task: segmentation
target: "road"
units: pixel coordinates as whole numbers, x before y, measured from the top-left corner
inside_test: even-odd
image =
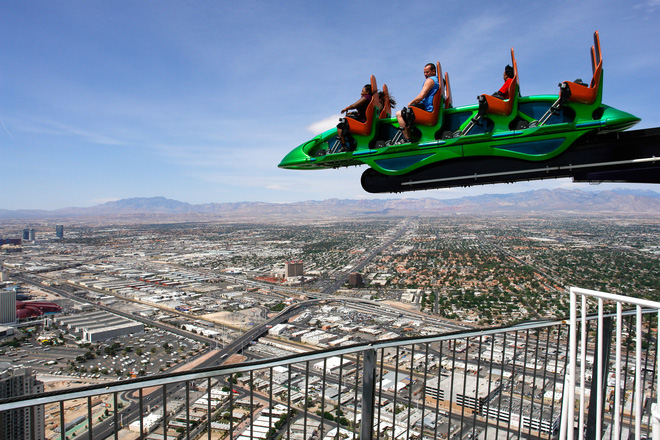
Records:
[[[429,319],[429,316],[387,306],[381,302],[352,298],[339,298],[333,295],[346,282],[349,272],[341,273],[331,285],[325,287],[320,294],[312,294],[317,298],[300,302],[287,308],[269,320],[247,331],[195,368],[204,368],[220,365],[234,354],[238,353],[268,332],[269,328],[283,322],[300,313],[306,308],[328,301],[341,301],[356,304],[361,304],[372,312],[383,315],[400,316],[407,316],[416,319]],[[136,315],[119,311],[113,308],[99,304],[94,304],[97,308],[176,334],[205,343],[213,345],[218,341]],[[403,221],[393,233],[352,268],[351,272],[358,271],[362,269],[381,252],[401,238],[407,229],[407,221]],[[82,300],[61,287],[45,286],[35,280],[20,276],[13,276],[18,280],[76,301]],[[134,401],[119,411],[117,417],[123,419],[125,426],[139,417],[139,403]],[[115,429],[114,424],[114,418],[110,417],[93,428],[94,437],[103,438],[113,435]],[[150,398],[149,405],[161,405],[163,397],[160,391]],[[464,327],[438,320],[438,324],[458,329]],[[178,392],[184,385],[177,385],[168,390],[168,395]],[[119,297],[121,300],[135,302],[123,297]],[[84,434],[77,437],[83,439],[88,435]],[[190,315],[180,314],[189,319]]]
[[[407,220],[401,223],[393,234],[376,248],[372,250],[360,261],[355,265],[353,267],[350,272],[357,272],[363,269],[374,258],[381,252],[397,241],[407,230],[408,224]],[[334,293],[345,284],[349,276],[349,272],[339,272],[339,273],[335,281],[320,292],[319,297],[330,295]]]

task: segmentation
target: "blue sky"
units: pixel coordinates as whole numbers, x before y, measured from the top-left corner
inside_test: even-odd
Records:
[[[0,209],[49,209],[92,205],[121,198],[163,196],[191,203],[252,201],[285,202],[334,198],[417,197],[453,198],[468,195],[526,191],[531,189],[565,187],[588,190],[594,187],[560,180],[374,196],[361,190],[359,178],[364,168],[311,171],[280,170],[277,165],[285,153],[337,121],[339,110],[354,101],[372,73],[402,104],[417,94],[423,81],[422,68],[426,62],[440,61],[450,76],[455,106],[474,103],[478,94],[498,89],[504,64],[510,62],[509,49],[515,47],[523,95],[556,93],[558,81],[591,77],[589,51],[594,30],[600,31],[604,63],[604,103],[642,117],[638,128],[660,126],[660,0],[598,1],[421,2],[369,1],[176,1],[0,1],[0,150],[3,166]],[[650,185],[623,185],[627,188],[660,189]],[[595,189],[611,189],[622,185],[602,184]]]

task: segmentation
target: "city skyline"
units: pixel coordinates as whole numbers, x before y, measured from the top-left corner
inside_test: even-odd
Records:
[[[577,4],[474,5],[409,3],[402,9],[392,3],[371,2],[328,4],[289,3],[284,7],[263,2],[249,2],[228,7],[218,4],[185,5],[169,2],[154,4],[114,3],[76,4],[2,3],[0,33],[8,43],[3,55],[0,147],[6,164],[5,178],[13,190],[2,192],[0,207],[7,209],[53,209],[72,206],[88,206],[125,198],[162,196],[195,204],[247,201],[292,202],[307,200],[398,198],[397,194],[376,196],[364,193],[358,180],[363,168],[301,173],[277,168],[277,163],[289,150],[336,123],[340,109],[355,101],[362,86],[373,73],[380,84],[387,83],[400,108],[418,93],[423,79],[421,69],[426,62],[440,61],[450,75],[455,105],[474,104],[476,95],[500,88],[502,67],[509,62],[509,48],[515,47],[523,94],[556,94],[558,81],[590,77],[589,49],[595,29],[600,32],[604,61],[604,102],[642,118],[636,129],[659,126],[660,112],[654,102],[659,86],[654,75],[660,68],[660,32],[656,26],[659,3],[655,0],[628,4],[590,1]],[[588,185],[556,180],[410,193],[409,197],[455,198],[469,195],[527,191],[532,189],[566,187],[588,190]],[[653,185],[611,185],[607,188],[643,188],[656,190]]]
[[[432,435],[438,426],[450,436],[468,440],[487,430],[517,433],[539,430],[541,439],[558,430],[563,398],[571,395],[564,375],[576,361],[568,352],[581,352],[582,382],[596,373],[596,337],[589,337],[588,350],[569,348],[568,319],[575,307],[574,290],[602,294],[634,301],[658,301],[658,217],[539,215],[529,212],[497,221],[495,217],[467,216],[377,218],[362,222],[349,217],[285,225],[275,222],[192,222],[175,224],[67,226],[66,240],[55,239],[55,228],[45,237],[2,254],[8,287],[35,300],[61,303],[63,313],[6,331],[0,358],[15,368],[28,367],[45,385],[36,403],[28,396],[9,404],[30,406],[42,412],[46,437],[76,434],[76,438],[103,438],[141,430],[173,433],[188,428],[191,438],[204,431],[257,432],[269,417],[255,413],[276,403],[284,410],[297,409],[275,429],[296,430],[321,419],[319,438],[335,438],[331,427],[357,433],[367,412],[358,402],[373,402],[374,430],[387,419],[402,431],[414,428]],[[634,321],[632,312],[616,320],[617,334],[626,331],[611,347],[624,347],[623,364],[604,362],[603,378],[618,373],[623,387],[608,379],[602,398],[609,402],[616,388],[627,426],[634,403],[653,398],[657,328]],[[614,303],[599,304],[593,299],[582,304],[581,314],[603,307],[610,314]],[[157,384],[131,381],[132,393],[119,394],[125,379],[158,380]],[[302,272],[281,278],[289,263],[301,261]],[[641,430],[649,432],[651,415],[647,405],[641,419]],[[68,389],[86,385],[83,396],[72,396]],[[351,286],[353,274],[360,274],[365,286]],[[254,417],[234,420],[232,408]],[[368,386],[366,371],[372,371],[376,387]],[[612,415],[602,422],[611,429]],[[585,325],[596,325],[595,316]]]
[[[117,215],[127,216],[136,220],[136,215],[153,214],[174,222],[199,219],[199,216],[217,220],[235,218],[270,220],[275,221],[283,216],[288,220],[298,221],[315,218],[335,218],[359,216],[372,216],[431,215],[444,215],[452,213],[469,213],[481,215],[515,213],[553,214],[557,212],[578,213],[588,216],[597,213],[614,213],[626,215],[654,215],[660,212],[660,192],[636,189],[593,190],[589,191],[557,188],[552,190],[534,190],[525,192],[468,196],[453,199],[425,198],[408,198],[363,200],[357,199],[332,199],[286,203],[249,202],[192,204],[163,197],[131,198],[108,202],[88,207],[65,207],[54,210],[10,210],[0,209],[0,225],[4,222],[14,223],[22,219],[27,222],[46,219],[69,219],[91,217],[107,217],[109,221]],[[23,228],[23,239],[28,241],[30,230],[34,235],[34,230]],[[51,227],[57,234],[57,228],[64,225],[55,225]]]

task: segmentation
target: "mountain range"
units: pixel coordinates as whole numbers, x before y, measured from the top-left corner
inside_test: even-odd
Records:
[[[280,218],[323,218],[401,215],[433,215],[456,214],[557,213],[587,214],[602,213],[660,215],[660,193],[641,190],[608,190],[596,192],[576,190],[555,189],[506,194],[490,194],[443,200],[431,198],[374,199],[366,200],[333,199],[287,203],[246,202],[226,203],[191,204],[162,197],[132,198],[113,201],[85,208],[66,208],[54,210],[12,210],[0,209],[0,219],[41,219],[99,217],[130,218],[148,220],[205,220],[222,219],[245,220],[249,219],[272,220]]]

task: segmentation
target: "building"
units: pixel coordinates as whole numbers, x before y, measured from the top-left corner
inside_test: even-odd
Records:
[[[360,273],[354,272],[355,273],[351,273],[350,272],[348,281],[350,287],[357,288],[361,287],[363,285],[362,278]]]
[[[285,278],[295,277],[299,276],[303,276],[303,263],[300,259],[299,261],[289,261],[285,263]]]
[[[62,312],[62,308],[58,305],[54,303],[41,301],[15,301],[16,318],[21,321],[33,318],[40,318],[46,315],[50,315]]]
[[[30,234],[30,230],[29,228],[25,228],[23,231],[22,239],[25,240],[29,240]]]
[[[85,341],[91,343],[144,332],[144,324],[110,313],[102,311],[85,313],[74,315],[56,317],[54,320],[58,325],[65,326],[72,332],[76,333]]]
[[[493,420],[497,420],[515,428],[530,429],[538,431],[547,434],[555,434],[559,429],[561,415],[560,411],[554,412],[549,404],[545,408],[539,404],[535,405],[527,401],[524,401],[517,397],[506,396],[502,395],[492,399],[482,407],[484,416]],[[620,438],[628,438],[623,436]]]
[[[426,395],[433,398],[441,401],[450,402],[481,412],[484,404],[500,391],[500,386],[499,382],[488,383],[485,379],[481,378],[481,384],[477,375],[466,374],[457,372],[452,375],[442,378],[440,381],[438,377],[431,378],[426,384]]]
[[[22,244],[22,240],[19,238],[20,239],[3,238],[5,239],[0,239],[0,245],[5,246],[3,245],[15,246],[19,246]]]
[[[8,327],[0,326],[0,339],[13,335],[15,331],[14,327]]]
[[[34,416],[35,420],[31,420],[30,408],[18,409],[0,412],[0,438],[5,439],[19,440],[28,439],[45,440],[44,405],[37,405],[34,409]],[[44,391],[44,384],[36,379],[33,375],[31,370],[27,369],[13,369],[10,363],[0,363],[0,399],[43,393]],[[34,437],[29,434],[32,425],[36,431]]]
[[[62,240],[64,233],[63,225],[56,225],[56,237]]]
[[[0,290],[0,324],[5,324],[12,323],[16,322],[16,291],[12,289],[7,289],[3,290]]]

